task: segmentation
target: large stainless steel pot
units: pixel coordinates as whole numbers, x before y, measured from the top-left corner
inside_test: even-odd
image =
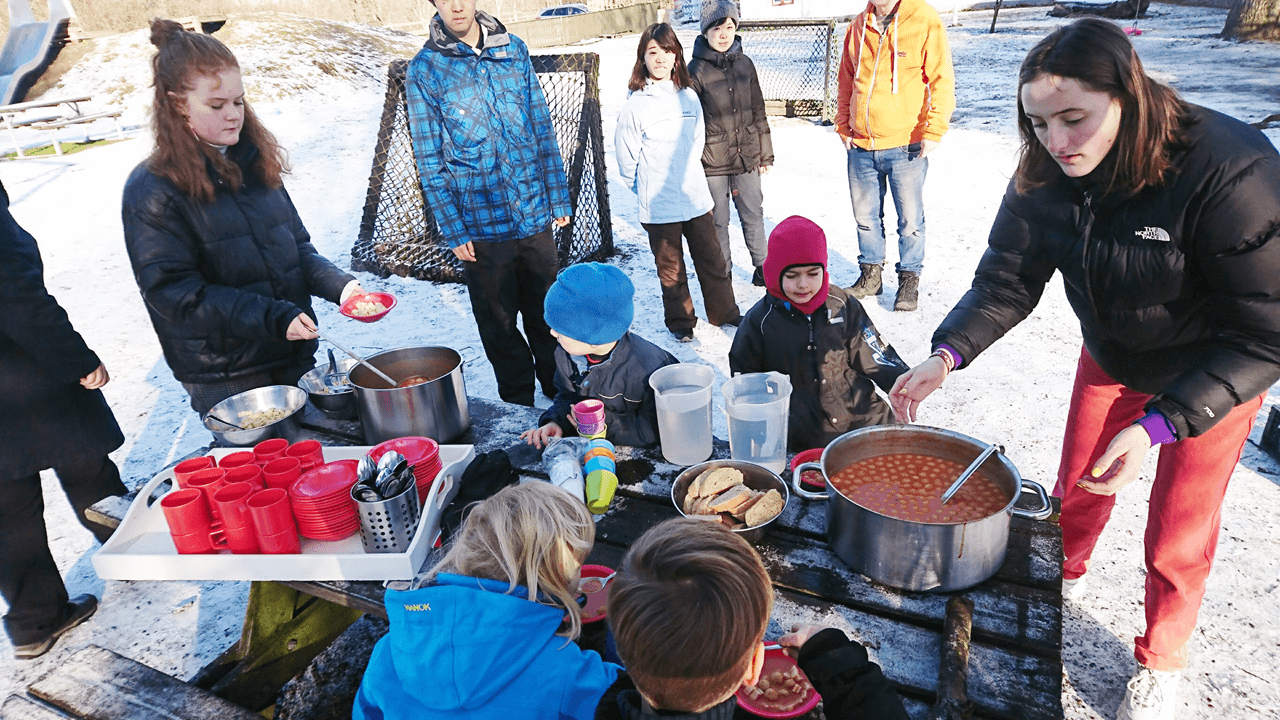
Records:
[[[387,388],[386,382],[368,368],[361,365],[353,368],[348,375],[350,382],[355,388],[356,401],[366,441],[371,445],[403,436],[425,436],[443,444],[454,440],[469,428],[471,420],[463,373],[463,360],[456,351],[445,347],[411,347],[381,352],[365,359],[369,363],[396,379],[423,376],[431,378],[430,382],[403,388]]]
[[[1039,484],[1022,479],[1013,463],[1000,452],[983,463],[982,471],[1011,498],[1003,510],[979,520],[955,523],[923,523],[890,517],[860,506],[838,491],[830,481],[837,473],[860,460],[891,454],[910,453],[934,456],[967,466],[987,445],[967,436],[948,430],[915,425],[868,427],[844,434],[827,446],[819,463],[804,463],[793,471],[793,488],[798,495],[810,499],[828,499],[826,538],[835,553],[853,569],[887,585],[908,590],[953,591],[973,586],[991,577],[1004,563],[1011,515],[1042,520],[1052,513],[1047,494]],[[829,493],[813,493],[802,488],[798,480],[805,469],[820,469],[828,482]],[[1027,511],[1014,507],[1023,491],[1037,495],[1039,508]]]

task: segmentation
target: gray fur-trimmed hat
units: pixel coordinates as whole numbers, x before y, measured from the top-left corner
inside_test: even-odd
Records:
[[[704,36],[709,29],[718,25],[726,18],[733,19],[736,28],[740,23],[739,9],[735,0],[704,0],[702,7],[701,30]]]

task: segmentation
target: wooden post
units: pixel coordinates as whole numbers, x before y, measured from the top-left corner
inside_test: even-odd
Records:
[[[1002,4],[1002,0],[996,0],[996,2],[993,14],[992,22],[990,27],[989,34],[993,34],[995,31],[998,14]]]
[[[969,720],[972,716],[972,707],[967,695],[968,660],[972,627],[973,601],[964,596],[955,596],[947,601],[938,674],[937,699],[929,714],[930,720]]]

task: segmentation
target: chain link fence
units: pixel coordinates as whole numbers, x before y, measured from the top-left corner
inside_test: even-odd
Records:
[[[838,33],[836,20],[812,20],[742,21],[738,31],[742,38],[744,51],[755,64],[766,102],[785,103],[785,115],[816,117],[828,122],[834,119],[836,108],[838,73],[842,50],[843,25]]]
[[[432,281],[463,282],[463,266],[441,238],[430,208],[424,202],[409,131],[405,87],[407,60],[397,60],[389,66],[386,98],[374,154],[368,192],[358,236],[352,251],[352,268],[386,277],[392,274]],[[579,262],[605,259],[613,253],[599,94],[599,56],[593,53],[531,56],[546,99],[567,174],[573,218],[567,227],[554,229],[561,268]]]

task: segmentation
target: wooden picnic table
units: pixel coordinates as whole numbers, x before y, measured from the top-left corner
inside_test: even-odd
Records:
[[[849,569],[829,548],[825,540],[825,504],[793,497],[784,513],[757,546],[775,586],[775,610],[766,638],[778,638],[796,621],[836,624],[867,645],[899,692],[913,718],[924,717],[935,696],[945,606],[950,597],[961,593],[974,601],[968,692],[977,718],[1036,720],[1062,717],[1061,606],[1061,535],[1055,523],[1013,518],[1006,562],[992,579],[960,593],[907,592],[881,585]],[[363,612],[386,619],[383,583],[377,582],[253,582],[242,640],[191,682],[251,709],[269,704],[275,692]],[[587,562],[617,567],[628,546],[650,526],[678,515],[669,497],[671,482],[683,468],[666,463],[658,450],[618,447],[619,488],[608,513],[598,522],[596,544]],[[538,452],[518,441],[518,432],[536,425],[539,410],[471,397],[472,427],[455,443],[475,445],[476,454],[504,448],[523,477],[547,478]],[[305,433],[329,445],[365,445],[357,423],[333,421],[309,407],[304,423]],[[88,512],[98,522],[118,524],[133,497],[107,499]],[[717,438],[712,458],[728,458],[728,444]]]

